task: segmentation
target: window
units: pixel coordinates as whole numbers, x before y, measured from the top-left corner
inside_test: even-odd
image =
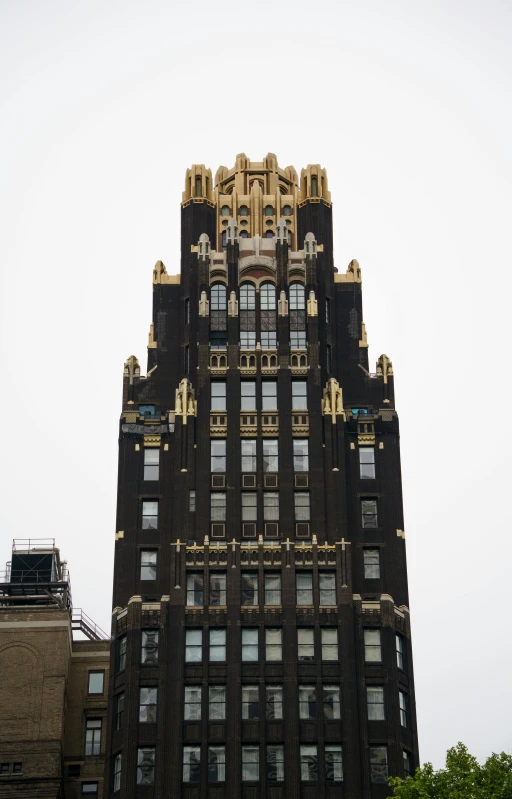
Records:
[[[216,745],[208,747],[208,782],[212,783],[225,782],[225,767],[226,763],[225,746],[220,746]]]
[[[212,285],[210,293],[210,307],[211,311],[225,311],[227,306],[227,294],[226,285],[219,283]]]
[[[405,648],[404,639],[400,635],[396,634],[395,638],[396,644],[396,653],[397,665],[399,669],[404,670],[405,654]]]
[[[155,723],[157,719],[157,687],[140,687],[139,704],[139,722],[144,723]]]
[[[141,550],[140,557],[140,579],[145,580],[152,581],[156,580],[157,551],[153,550]]]
[[[321,633],[322,661],[338,661],[338,636],[336,628],[322,628]]]
[[[258,573],[247,573],[242,572],[241,577],[241,604],[244,606],[258,606]]]
[[[185,311],[185,325],[188,325],[190,321],[190,300],[189,298],[185,298],[185,303],[184,307]]]
[[[408,728],[408,696],[404,691],[399,691],[399,698],[400,718],[401,724],[404,728]]]
[[[254,285],[246,283],[240,287],[240,310],[255,310],[256,306],[256,293]]]
[[[374,528],[378,528],[377,507],[377,500],[372,499],[370,500],[361,500],[361,509],[362,527],[365,529]]]
[[[303,439],[293,438],[293,450],[294,472],[307,472],[309,468],[308,443],[308,439]]]
[[[255,349],[256,345],[256,333],[249,331],[240,331],[240,345],[241,349]]]
[[[262,410],[267,411],[271,410],[274,411],[278,409],[277,400],[277,381],[264,381],[262,384]]]
[[[97,799],[98,795],[98,782],[88,782],[86,783],[82,783],[81,790],[81,795],[89,798],[87,799]]]
[[[125,670],[126,664],[126,656],[127,640],[125,634],[118,639],[117,655],[117,659],[118,671],[121,672]]]
[[[242,662],[257,662],[259,658],[258,645],[258,629],[242,629]]]
[[[144,500],[142,503],[142,530],[152,529],[154,530],[158,529],[158,501],[154,501]]]
[[[183,746],[183,782],[192,783],[200,783],[200,746]]]
[[[201,686],[185,686],[184,693],[184,720],[189,721],[199,721],[201,718]]]
[[[380,629],[364,629],[364,639],[365,661],[368,662],[379,662],[382,660],[381,647],[381,633]]]
[[[158,630],[142,630],[141,643],[141,664],[156,665],[158,662],[158,637],[159,635]]]
[[[256,493],[242,493],[242,522],[257,522],[257,497]]]
[[[96,756],[100,755],[101,745],[102,719],[87,719],[86,722],[85,749],[85,756]]]
[[[277,573],[265,573],[264,577],[265,593],[265,606],[277,606],[281,605],[281,574]]]
[[[304,310],[305,306],[305,290],[303,285],[299,283],[294,283],[290,285],[289,296],[289,310]]]
[[[338,743],[339,745],[325,745],[325,777],[326,781],[343,781],[342,748]]]
[[[314,782],[318,780],[318,766],[317,745],[300,745],[300,752],[301,782]]]
[[[282,661],[282,630],[278,628],[267,628],[265,631],[265,637],[266,661]]]
[[[384,688],[381,686],[367,686],[367,712],[368,720],[373,721],[380,721],[385,719],[384,696]]]
[[[226,439],[211,439],[211,472],[226,472]]]
[[[242,748],[242,782],[254,782],[259,780],[259,747],[252,745],[244,745]]]
[[[322,689],[323,695],[323,711],[324,719],[335,720],[339,720],[341,717],[340,700],[340,690],[339,686],[333,686],[323,685]]]
[[[115,707],[114,730],[120,730],[122,726],[122,722],[124,710],[124,693],[121,693],[115,696]]]
[[[211,492],[211,520],[217,522],[226,522],[226,493],[222,492]]]
[[[261,345],[262,349],[277,349],[277,333],[274,331],[265,331],[261,330]]]
[[[212,572],[210,575],[210,591],[209,602],[210,606],[226,606],[226,574],[222,572]]]
[[[360,479],[375,479],[375,451],[373,447],[359,447]]]
[[[310,521],[310,497],[309,492],[294,492],[294,499],[295,517],[296,521]]]
[[[190,490],[189,493],[189,512],[195,512],[196,508],[196,491],[194,490]]]
[[[120,790],[121,777],[122,759],[122,754],[121,753],[114,755],[113,783],[113,791],[115,792]]]
[[[276,290],[274,285],[270,283],[265,283],[261,286],[260,293],[260,306],[261,310],[275,310],[276,306]],[[272,237],[273,235],[272,231],[269,231]]]
[[[298,606],[308,606],[313,605],[313,579],[312,572],[296,572],[296,602]]]
[[[226,411],[226,381],[217,381],[211,383],[211,411]]]
[[[160,451],[158,448],[148,447],[144,449],[144,481],[157,481],[159,478],[159,461]]]
[[[319,584],[320,604],[321,606],[336,605],[336,597],[335,574],[334,572],[321,572],[319,575]]]
[[[364,575],[365,579],[376,579],[380,578],[380,554],[379,549],[375,548],[375,549],[366,548],[363,550],[364,570]]]
[[[369,749],[371,782],[388,785],[388,773],[387,752],[387,748],[383,746],[374,746]]]
[[[328,325],[330,322],[330,299],[326,297],[325,302],[325,321]]]
[[[289,205],[284,205],[282,209],[282,212],[283,216],[291,216],[292,212],[291,206]]]
[[[275,686],[268,686],[266,688],[266,720],[282,720],[283,716],[283,689],[281,685]]]
[[[226,714],[226,686],[209,686],[209,718],[211,721],[216,720],[225,720]]]
[[[264,521],[279,521],[279,494],[276,492],[264,492],[263,497]]]
[[[263,472],[278,472],[278,439],[263,439]]]
[[[4,762],[0,764],[0,774],[2,775],[9,774],[10,772],[10,763],[6,762]]]
[[[266,776],[268,781],[273,782],[284,782],[284,746],[282,745],[267,745],[266,750]]]
[[[246,205],[242,205],[241,207],[240,205],[239,214],[241,216],[248,216],[248,208]]]
[[[298,651],[298,661],[310,661],[314,660],[314,629],[297,629]]]
[[[241,239],[249,238],[248,237],[249,235],[247,230],[242,230],[239,235]]]
[[[256,381],[241,381],[241,410],[254,411],[256,410]]]
[[[209,658],[210,662],[226,662],[226,629],[214,629],[210,628],[209,633]]]
[[[307,410],[307,381],[303,380],[294,380],[292,383],[292,410]]]
[[[213,350],[225,349],[227,345],[227,335],[225,330],[221,330],[217,331],[211,330],[210,333],[210,348]]]
[[[411,754],[407,751],[403,749],[403,758],[404,774],[406,778],[413,775],[412,759]]]
[[[202,606],[204,597],[203,584],[204,577],[202,573],[187,573],[186,584],[187,601],[186,602],[187,606]]]
[[[188,629],[186,632],[185,661],[188,663],[202,663],[202,629]]]
[[[315,720],[317,716],[316,697],[316,693],[315,686],[299,686],[299,718],[305,720]]]
[[[290,345],[291,349],[305,349],[307,345],[306,336],[306,331],[304,330],[295,331],[291,330],[290,333]]]
[[[248,686],[243,684],[242,689],[242,719],[247,720],[259,720],[260,715],[259,710],[259,689],[258,685]]]
[[[225,205],[221,207],[221,216],[230,216],[231,212],[231,210],[229,206]]]
[[[256,440],[250,439],[242,439],[241,444],[241,466],[242,472],[256,472]]]
[[[264,215],[267,216],[273,216],[274,212],[274,210],[272,206],[271,205],[267,205],[264,209]]]
[[[104,671],[89,671],[88,676],[88,695],[102,695],[104,691]]]

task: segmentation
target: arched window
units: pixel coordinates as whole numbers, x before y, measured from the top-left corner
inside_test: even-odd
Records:
[[[225,249],[227,245],[227,233],[225,229],[222,233],[221,240],[222,248]]]
[[[202,181],[200,176],[196,176],[195,183],[195,196],[197,197],[201,197],[202,195]]]
[[[272,230],[267,230],[265,234],[265,237],[269,239],[273,238],[274,234]]]
[[[272,206],[271,205],[267,205],[266,207],[265,205],[264,214],[266,216],[273,216],[274,212],[274,210]]]
[[[231,212],[230,206],[224,205],[221,208],[221,215],[224,216],[229,216]]]
[[[299,283],[294,283],[290,285],[289,296],[289,303],[290,310],[305,310],[305,290],[303,285]]]
[[[240,310],[255,310],[256,304],[256,293],[254,285],[249,283],[244,283],[240,288]]]
[[[261,310],[275,310],[276,304],[276,290],[274,285],[270,283],[266,283],[261,286],[260,295],[260,304]]]
[[[248,216],[248,207],[245,205],[241,205],[239,211],[239,215],[244,217],[247,216]]]
[[[261,286],[260,293],[260,321],[261,329],[260,338],[262,349],[274,349],[277,345],[276,297],[276,291],[275,286],[271,283],[265,283]]]
[[[215,283],[211,288],[211,310],[221,311],[226,310],[227,304],[227,291],[225,285],[221,283]]]
[[[210,292],[210,347],[213,349],[222,349],[226,347],[227,339],[227,316],[226,312],[227,306],[227,290],[225,285],[221,283],[216,283],[212,285]]]
[[[292,211],[291,206],[287,205],[285,205],[282,209],[282,214],[285,216],[290,216],[292,215]]]
[[[239,235],[239,238],[248,238],[248,231],[246,230],[242,230]]]

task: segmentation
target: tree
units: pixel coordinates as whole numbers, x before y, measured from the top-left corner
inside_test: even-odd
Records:
[[[512,756],[504,753],[498,754],[493,753],[486,761],[484,765],[480,765],[460,741],[457,746],[448,750],[445,769],[434,771],[432,764],[428,763],[417,769],[415,776],[404,779],[392,777],[389,781],[394,790],[393,795],[394,799],[512,799]]]

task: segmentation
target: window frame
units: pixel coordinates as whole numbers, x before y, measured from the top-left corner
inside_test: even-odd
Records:
[[[139,687],[139,717],[138,719],[139,723],[148,724],[157,722],[158,704],[158,686],[143,686],[143,685]],[[151,702],[147,701],[143,702],[142,695],[143,697],[143,692],[147,692],[147,698],[151,698],[155,700]],[[146,716],[155,716],[152,718],[142,718],[143,714],[143,708],[146,708]],[[150,695],[151,690],[155,692],[155,695]],[[154,708],[153,712],[149,712],[149,708]]]
[[[363,632],[364,652],[364,657],[365,663],[375,663],[373,662],[382,663],[382,637],[380,628],[364,628]],[[371,643],[371,639],[372,635],[378,636],[378,643]],[[370,654],[378,654],[378,657],[369,657]]]
[[[282,662],[283,640],[283,629],[274,627],[265,627],[265,662]],[[274,642],[269,640],[274,632],[277,634],[278,641]],[[269,657],[269,655],[276,653],[279,657]]]
[[[309,743],[307,744],[300,744],[300,749],[299,753],[300,757],[300,781],[308,783],[317,783],[319,778],[318,759],[318,745],[313,743]],[[305,758],[313,758],[313,760],[307,759]],[[305,776],[306,772],[307,768],[307,777]]]
[[[226,719],[226,715],[227,685],[214,685],[210,684],[208,687],[208,717],[209,721],[220,721]],[[212,701],[212,692],[223,690],[223,701]],[[212,715],[212,706],[222,708],[222,715]]]
[[[224,783],[226,780],[226,748],[225,744],[208,743],[207,780],[208,784],[215,784]],[[214,765],[217,770],[217,776],[214,780],[212,777]],[[217,759],[214,764],[211,755],[215,750]],[[219,761],[219,754],[223,755]]]
[[[267,782],[274,783],[283,783],[285,778],[284,761],[284,745],[271,743],[272,744],[266,744],[266,776]],[[272,750],[274,750],[273,757],[268,757]],[[275,778],[272,776],[275,769]]]
[[[318,717],[316,685],[312,684],[298,684],[298,691],[299,715],[299,720],[311,720],[316,721]]]
[[[264,571],[264,605],[278,607],[282,605],[282,576],[280,572]],[[267,580],[277,580],[278,582],[278,588],[273,588],[267,587]],[[269,595],[274,594],[278,595],[279,600],[278,602],[272,601],[268,601],[269,599],[274,598]]]
[[[241,411],[248,411],[257,412],[257,394],[256,381],[242,380],[240,385],[241,385],[240,393],[241,399]],[[244,393],[244,389],[246,389],[251,389],[251,393]]]
[[[227,381],[223,380],[212,380],[210,386],[210,410],[216,412],[227,412]]]
[[[242,721],[259,721],[261,716],[260,695],[259,684],[242,684],[241,689],[241,715]],[[252,715],[255,711],[256,715]]]
[[[184,722],[192,722],[201,721],[202,713],[202,686],[199,684],[191,685],[187,684],[184,686],[183,703],[183,718]],[[190,697],[194,696],[196,697],[193,702]]]
[[[315,660],[315,637],[314,635],[315,631],[313,627],[297,627],[297,658],[299,662],[311,662]]]
[[[194,571],[187,571],[186,576],[186,607],[204,607],[204,572]],[[195,601],[197,598],[201,598],[200,602]]]
[[[212,570],[209,575],[209,606],[218,607],[225,607],[227,604],[227,575],[225,571],[216,571]],[[219,583],[219,587],[214,587],[213,583],[216,579]],[[217,599],[217,593],[219,602],[211,600]]]
[[[159,530],[159,503],[158,499],[142,499],[142,517],[141,526],[142,530]],[[153,512],[156,508],[156,512],[149,513],[150,505]],[[151,520],[155,520],[154,525]]]
[[[185,630],[185,663],[202,663],[203,659],[203,629],[191,627]],[[192,642],[193,633],[200,635],[198,637],[199,643]],[[199,654],[199,658],[193,658],[189,656],[191,653]]]
[[[158,550],[156,549],[141,549],[139,560],[140,565],[139,580],[144,581],[153,582],[157,580]],[[147,575],[154,575],[152,576],[145,576]]]
[[[260,750],[259,744],[242,744],[242,782],[259,782]],[[251,761],[245,758],[252,750],[256,755],[256,759]],[[249,770],[257,775],[255,777],[247,776],[247,772],[243,771],[251,766],[255,767]]]
[[[308,411],[308,403],[307,380],[292,380],[292,411]],[[304,391],[297,391],[298,388],[304,389]]]
[[[265,689],[265,717],[267,721],[283,721],[283,685],[266,684]],[[279,708],[280,715],[276,715],[276,707]],[[271,697],[270,694],[275,691],[275,695]]]
[[[318,574],[319,582],[319,605],[322,607],[333,607],[337,605],[336,574],[334,571],[328,570],[320,570]],[[328,579],[332,582],[331,587],[329,588],[322,587],[322,582]]]
[[[244,663],[255,663],[259,662],[259,627],[243,627],[241,630],[241,661]]]
[[[103,718],[94,716],[95,717],[87,717],[85,721],[84,752],[84,757],[96,757],[101,756],[102,744]],[[88,735],[90,731],[92,734]]]
[[[375,580],[381,578],[380,557],[380,547],[376,547],[363,547],[363,572],[365,580]],[[373,556],[374,562],[369,562]]]
[[[367,720],[372,722],[377,721],[377,722],[386,720],[385,704],[385,697],[384,686],[380,685],[366,685]]]
[[[144,447],[143,476],[144,481],[151,481],[155,482],[159,480],[160,462],[160,449],[157,447]]]
[[[199,745],[187,744],[183,746],[182,755],[182,782],[188,784],[199,784],[201,780],[201,746]],[[193,761],[190,759],[192,754],[197,755],[197,759]],[[186,769],[189,769],[188,774],[188,779],[185,779]],[[193,775],[194,779],[190,779],[191,775]],[[186,754],[188,754],[188,759],[186,759]]]
[[[209,663],[223,663],[227,662],[227,631],[226,627],[209,627],[208,644],[208,657]],[[215,635],[219,635],[219,642],[215,642],[212,640]],[[218,653],[221,657],[212,657]],[[220,640],[220,636],[222,636],[222,640]]]
[[[293,469],[294,473],[302,473],[309,472],[309,438],[293,438]]]
[[[88,696],[100,696],[104,695],[105,685],[105,669],[98,670],[94,669],[88,671],[87,684],[88,682]],[[91,691],[91,675],[101,675],[101,691]]]
[[[322,683],[322,711],[324,720],[333,721],[337,721],[341,720],[341,694],[340,685],[329,685]],[[330,711],[326,712],[327,708],[332,709],[332,715],[330,715]],[[332,695],[332,702],[329,700]]]
[[[376,479],[376,469],[375,446],[360,446],[358,454],[359,458],[359,476],[361,480]]]
[[[322,627],[320,631],[321,637],[321,660],[324,662],[331,662],[338,661],[339,657],[339,635],[337,627]],[[328,633],[334,633],[333,637],[335,638],[335,643],[328,642],[324,642],[324,638],[326,638]],[[335,655],[327,658],[327,654]]]

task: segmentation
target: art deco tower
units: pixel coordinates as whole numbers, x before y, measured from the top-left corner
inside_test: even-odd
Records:
[[[147,377],[133,355],[125,362],[119,446],[119,480],[113,605],[108,787],[110,797],[289,799],[357,799],[389,796],[386,776],[411,772],[418,762],[400,466],[398,417],[395,411],[392,362],[382,354],[375,373],[369,372],[367,339],[362,318],[361,269],[354,259],[343,274],[334,267],[331,200],[325,169],[310,164],[298,177],[294,167],[280,168],[273,153],[254,163],[242,153],[231,170],[221,166],[215,177],[201,164],[187,171],[181,211],[181,275],[170,275],[160,260],[153,270],[153,319],[149,335]]]

